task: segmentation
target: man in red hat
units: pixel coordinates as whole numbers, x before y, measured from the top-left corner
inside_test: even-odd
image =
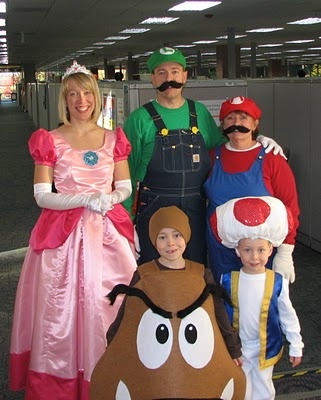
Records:
[[[273,196],[281,200],[291,211],[294,221],[294,228],[286,237],[283,244],[275,251],[269,261],[268,266],[286,277],[290,282],[294,282],[295,276],[292,255],[294,248],[296,234],[299,223],[299,211],[298,198],[294,176],[289,165],[283,157],[279,155],[267,154],[261,144],[257,141],[259,120],[262,113],[260,108],[252,99],[239,96],[223,102],[220,111],[220,117],[223,134],[228,138],[228,142],[214,149],[211,154],[213,161],[213,168],[204,186],[208,200],[207,221],[207,239],[209,255],[209,261],[214,277],[219,281],[221,274],[241,268],[241,263],[234,251],[223,246],[214,236],[209,224],[209,219],[217,207],[232,199],[250,196]]]

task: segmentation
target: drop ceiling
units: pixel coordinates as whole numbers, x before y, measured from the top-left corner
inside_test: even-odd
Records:
[[[110,64],[124,64],[129,54],[144,65],[148,53],[164,45],[176,46],[189,45],[196,41],[209,40],[218,40],[217,37],[227,35],[228,30],[234,30],[235,35],[247,35],[235,40],[236,44],[248,49],[255,43],[257,55],[257,63],[266,63],[269,58],[282,58],[294,63],[321,63],[321,24],[307,25],[290,25],[286,23],[310,17],[321,17],[321,0],[222,0],[221,4],[203,11],[183,12],[166,11],[181,2],[164,0],[124,0],[120,1],[100,0],[7,0],[7,36],[9,59],[9,64],[34,64],[37,70],[64,67],[71,62],[65,58],[74,58],[75,53],[102,41],[107,37],[118,35],[126,28],[141,28],[140,22],[150,17],[179,17],[177,21],[164,25],[156,25],[146,26],[151,29],[147,33],[131,34],[129,39],[117,41],[112,45],[93,50],[78,58],[78,62],[89,67],[103,65],[104,59]],[[215,64],[215,51],[217,45],[227,44],[227,39],[219,39],[218,43],[203,44],[181,49],[188,58],[189,63],[196,62],[196,54],[200,52],[204,63]],[[246,33],[247,30],[272,27],[285,29],[270,33]],[[249,64],[250,50],[241,50],[242,64]],[[312,42],[301,44],[285,43],[293,40],[313,40]],[[259,47],[268,44],[279,44],[271,48]],[[318,46],[319,50],[308,50]]]

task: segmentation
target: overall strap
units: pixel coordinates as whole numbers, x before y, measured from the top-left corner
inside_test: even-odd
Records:
[[[149,102],[143,105],[150,115],[156,127],[158,132],[160,132],[163,130],[161,129],[166,129],[166,127],[161,117],[157,112],[152,102]]]
[[[198,127],[197,122],[197,116],[196,112],[195,103],[194,101],[190,99],[186,99],[186,100],[188,103],[190,119],[190,128],[197,127]]]

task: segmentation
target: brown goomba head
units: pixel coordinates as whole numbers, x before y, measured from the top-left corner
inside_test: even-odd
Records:
[[[186,272],[171,270],[161,271],[151,265],[151,269],[140,270],[141,279],[133,288],[123,285],[114,288],[112,296],[116,296],[118,292],[127,294],[123,317],[117,332],[93,371],[90,396],[91,400],[111,400],[202,399],[244,400],[245,388],[245,377],[242,369],[234,364],[227,350],[215,318],[214,302],[211,293],[212,287],[204,282],[204,267],[198,264],[198,268]]]

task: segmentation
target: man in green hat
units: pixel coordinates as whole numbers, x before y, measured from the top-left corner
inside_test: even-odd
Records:
[[[186,61],[184,56],[179,50],[168,47],[163,47],[150,55],[147,63],[151,74],[151,81],[156,90],[156,99],[133,111],[126,120],[124,130],[132,146],[132,151],[129,157],[129,164],[133,188],[133,194],[124,204],[132,216],[135,224],[140,246],[140,254],[139,263],[144,263],[156,258],[157,254],[155,249],[149,238],[148,224],[151,216],[161,207],[176,206],[182,210],[188,215],[192,234],[184,256],[202,264],[207,264],[205,237],[206,203],[202,187],[211,167],[211,162],[208,151],[214,147],[226,142],[226,139],[219,130],[206,106],[201,103],[184,98],[182,94],[183,88],[187,80]]]

